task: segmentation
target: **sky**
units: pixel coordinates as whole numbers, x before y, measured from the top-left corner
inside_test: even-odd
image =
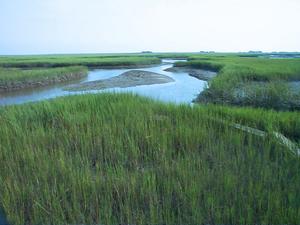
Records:
[[[0,55],[13,54],[41,54],[64,53],[112,53],[149,51],[160,52],[189,52],[206,51],[233,52],[255,50],[268,51],[300,51],[300,0],[0,0]]]

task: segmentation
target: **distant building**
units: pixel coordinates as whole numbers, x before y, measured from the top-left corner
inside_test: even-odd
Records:
[[[152,51],[142,51],[141,53],[145,54],[154,53]]]

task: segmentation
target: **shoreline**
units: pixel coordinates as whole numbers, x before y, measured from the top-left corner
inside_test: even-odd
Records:
[[[181,73],[187,73],[191,76],[196,78],[200,80],[208,81],[212,79],[217,76],[217,72],[215,72],[207,70],[197,69],[186,67],[171,67],[164,70],[168,72]]]
[[[0,84],[0,93],[3,93],[16,91],[23,90],[31,88],[35,88],[48,86],[54,84],[62,83],[68,81],[74,80],[85,77],[87,74],[87,72],[74,72],[72,73],[68,73],[61,76],[50,77],[52,78],[47,77],[46,79],[40,80],[33,80],[17,81],[7,82],[4,84]]]

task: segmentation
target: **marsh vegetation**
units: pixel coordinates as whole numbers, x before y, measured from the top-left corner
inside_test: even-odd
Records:
[[[24,56],[4,57],[0,57],[0,66],[3,67],[33,68],[36,67],[48,67],[46,68],[55,67],[76,66],[99,67],[115,67],[119,66],[124,67],[132,67],[140,65],[147,65],[156,64],[160,63],[160,59],[156,57],[149,57],[130,55],[51,55],[47,56]]]
[[[189,57],[187,62],[176,62],[177,67],[204,69],[218,72],[217,76],[211,76],[208,88],[198,97],[199,105],[164,103],[131,94],[104,93],[63,97],[41,102],[0,107],[0,205],[11,224],[297,224],[300,219],[300,156],[291,152],[286,144],[279,142],[274,133],[281,135],[298,147],[300,143],[300,119],[297,102],[298,87],[291,89],[288,82],[296,84],[300,78],[299,59],[272,59],[213,54],[173,54],[174,58]],[[40,81],[63,75],[71,70],[85,72],[89,66],[100,65],[143,65],[157,62],[172,54],[145,54],[141,56],[124,55],[100,56],[85,55],[77,56],[28,57],[0,58],[0,82],[26,82],[30,80]],[[265,133],[261,135],[245,131],[242,126]]]
[[[219,123],[216,119],[224,119],[222,107],[194,107],[183,105],[164,104],[148,99],[127,94],[103,94],[67,97],[39,103],[5,107],[0,110],[1,127],[0,132],[0,183],[1,203],[10,221],[15,224],[154,224],[162,223],[171,224],[201,223],[205,224],[295,224],[299,221],[300,161],[274,139],[258,137]],[[259,126],[274,125],[273,130],[279,122],[267,113],[268,123],[264,124],[263,118],[255,119],[251,111],[238,110],[234,116],[225,107],[224,111],[228,118],[248,121],[247,116],[252,118],[251,124]],[[297,129],[291,120],[291,124],[281,124],[287,133]],[[285,113],[292,118],[299,126],[299,118],[293,113]]]
[[[235,55],[206,55],[204,56],[194,56],[190,57],[188,62],[177,62],[176,67],[189,67],[202,69],[206,69],[218,72],[218,76],[209,82],[209,88],[202,92],[198,99],[201,102],[208,102],[222,104],[230,104],[244,106],[250,106],[267,108],[271,108],[279,110],[300,110],[300,94],[299,90],[295,92],[291,90],[289,82],[300,81],[300,59],[275,59],[251,57],[242,57]]]
[[[78,66],[74,66],[70,67],[50,68],[30,69],[24,70],[17,68],[0,68],[0,92],[4,92],[43,86],[47,86],[51,84],[63,82],[65,81],[77,79],[86,76],[88,71],[87,68]]]

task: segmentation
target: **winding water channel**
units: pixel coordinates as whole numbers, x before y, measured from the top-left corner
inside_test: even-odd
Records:
[[[172,67],[174,62],[179,60],[163,60],[161,64],[145,68],[135,68],[142,70],[166,75],[176,80],[173,82],[164,84],[144,85],[125,88],[113,88],[96,91],[88,91],[70,92],[63,89],[69,85],[92,81],[106,79],[119,75],[132,69],[98,69],[90,70],[88,74],[85,78],[78,80],[40,88],[29,89],[5,93],[0,93],[0,105],[7,105],[20,104],[28,102],[39,101],[68,95],[90,93],[113,92],[130,92],[149,97],[166,102],[183,103],[189,104],[203,90],[206,85],[206,82],[190,76],[188,73],[174,73],[165,71],[165,69]]]

